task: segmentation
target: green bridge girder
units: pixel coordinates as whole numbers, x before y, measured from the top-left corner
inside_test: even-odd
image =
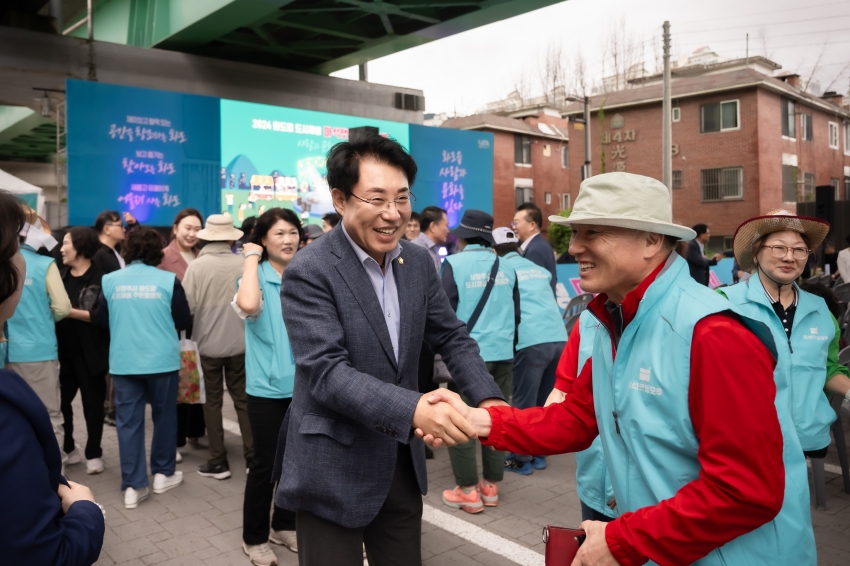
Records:
[[[94,36],[96,40],[153,48],[173,50],[210,57],[326,74],[446,37],[560,2],[565,0],[101,0],[94,5]],[[87,26],[82,26],[72,34],[84,38]],[[85,16],[80,14],[65,27]]]

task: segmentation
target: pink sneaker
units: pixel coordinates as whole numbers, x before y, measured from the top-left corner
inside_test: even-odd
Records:
[[[483,505],[477,487],[471,485],[469,493],[465,492],[463,488],[458,486],[452,490],[445,490],[442,495],[442,500],[447,506],[461,509],[468,513],[474,514],[483,511]]]
[[[485,481],[481,481],[478,486],[478,490],[483,501],[484,506],[493,507],[498,506],[499,498],[497,484]]]

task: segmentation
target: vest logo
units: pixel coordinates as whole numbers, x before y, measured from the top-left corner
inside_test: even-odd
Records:
[[[644,383],[639,383],[633,381],[629,383],[629,388],[652,395],[661,396],[663,393],[662,388],[648,385]],[[640,378],[643,379],[643,373]]]
[[[31,278],[26,278],[24,281],[24,285],[27,286],[32,286],[33,284],[33,279]]]
[[[819,335],[819,330],[816,326],[810,329],[810,334],[802,336],[804,340],[816,340],[821,341],[828,340],[830,336]]]
[[[639,373],[639,377],[641,381],[649,382],[650,380],[650,374],[651,368],[640,368]]]

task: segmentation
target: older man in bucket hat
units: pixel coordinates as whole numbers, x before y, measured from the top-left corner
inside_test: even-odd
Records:
[[[673,251],[677,240],[693,238],[693,230],[673,224],[669,189],[655,179],[624,173],[611,173],[584,180],[570,219],[550,218],[572,224],[570,251],[579,262],[582,289],[598,294],[582,321],[581,340],[587,358],[570,394],[560,404],[522,410],[506,407],[462,410],[485,444],[522,453],[551,454],[584,450],[600,435],[620,517],[609,523],[586,521],[581,525],[588,535],[573,565],[691,564],[814,565],[816,555],[805,484],[806,470],[785,399],[778,397],[773,374],[775,345],[763,324],[734,314],[731,303],[691,279],[686,262]],[[449,392],[441,390],[432,394],[431,401],[446,400],[460,411],[461,403]]]
[[[232,243],[242,237],[243,232],[234,227],[232,218],[225,214],[214,214],[208,217],[204,230],[198,231],[198,237],[208,242],[187,269],[183,281],[190,309],[194,316],[193,338],[197,343],[204,375],[206,399],[203,407],[210,447],[209,460],[200,466],[198,472],[202,476],[221,480],[231,477],[224,441],[222,406],[225,382],[235,407],[241,431],[245,458],[249,463],[253,456],[253,438],[247,413],[244,323],[230,306],[237,280],[241,276],[244,258],[231,252]]]

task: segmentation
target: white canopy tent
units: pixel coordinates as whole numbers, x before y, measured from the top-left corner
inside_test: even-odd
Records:
[[[45,217],[45,200],[43,190],[39,187],[31,184],[0,169],[0,189],[6,190],[15,194],[38,212],[39,216]]]

